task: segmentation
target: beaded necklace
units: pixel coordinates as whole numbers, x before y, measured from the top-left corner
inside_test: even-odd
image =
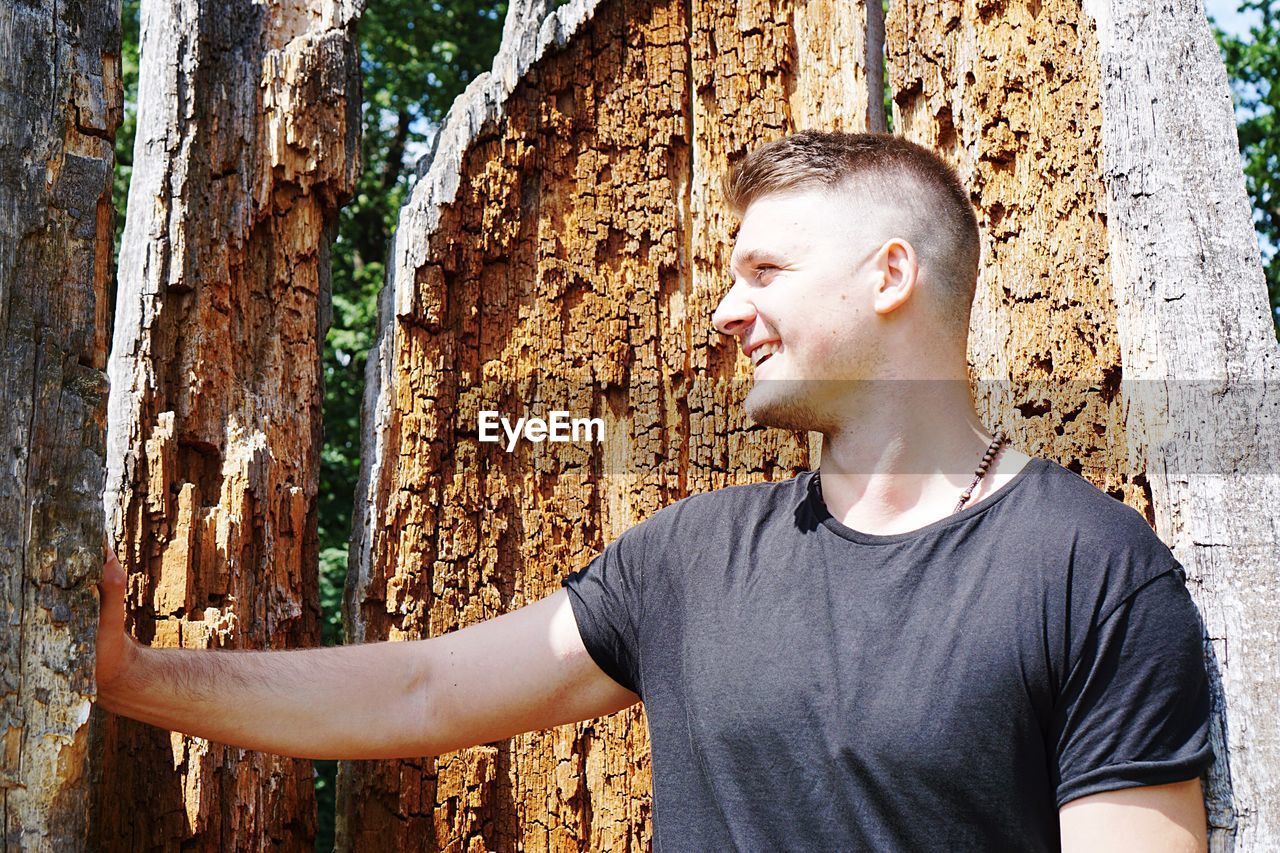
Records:
[[[962,493],[952,515],[960,511],[986,473],[991,462],[1002,444],[1006,441],[1006,437],[1002,430],[997,430],[994,435],[975,471],[974,479]],[[819,472],[814,473],[814,482],[820,498],[822,497],[822,492]]]

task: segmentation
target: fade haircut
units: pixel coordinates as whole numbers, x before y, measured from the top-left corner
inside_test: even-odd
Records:
[[[883,237],[902,236],[916,249],[928,280],[937,286],[937,300],[928,300],[943,323],[952,325],[962,335],[966,335],[979,266],[980,246],[977,218],[966,191],[953,168],[933,151],[903,138],[886,133],[848,133],[805,130],[766,144],[750,152],[726,177],[724,187],[728,202],[739,218],[755,199],[778,193],[816,188],[850,191],[854,197],[897,213],[890,225],[907,231]]]

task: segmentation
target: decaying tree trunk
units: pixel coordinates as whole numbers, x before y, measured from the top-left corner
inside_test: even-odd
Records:
[[[1214,442],[1183,399],[1145,393],[1191,377],[1269,379],[1275,359],[1220,62],[1199,8],[1175,2],[1138,20],[1137,3],[938,4],[892,3],[887,26],[859,4],[718,8],[702,3],[587,4],[515,9],[493,74],[478,80],[453,109],[428,169],[402,213],[366,400],[365,473],[357,509],[346,614],[354,641],[436,635],[536,600],[626,527],[683,495],[749,479],[785,476],[808,461],[804,438],[744,428],[739,404],[744,366],[710,328],[710,313],[724,289],[732,222],[715,188],[721,173],[749,147],[798,128],[856,129],[880,127],[877,50],[884,43],[897,129],[954,161],[980,214],[985,256],[970,340],[976,390],[990,425],[1005,428],[1025,451],[1056,459],[1146,514],[1188,567],[1217,652],[1209,664],[1241,726],[1216,729],[1231,749],[1237,802],[1233,813],[1224,760],[1214,770],[1209,795],[1215,849],[1275,847],[1276,723],[1264,712],[1277,687],[1273,479],[1262,480],[1253,430],[1275,400],[1234,398],[1223,414],[1235,443]],[[344,849],[489,848],[623,849],[649,844],[648,755],[639,711],[422,761],[344,766],[340,788],[339,843]],[[479,440],[479,413],[488,408],[514,417],[559,409],[605,421],[603,443],[520,445],[512,452]]]
[[[1156,527],[1188,567],[1208,630],[1211,669],[1225,713],[1214,733],[1219,758],[1209,789],[1214,851],[1264,851],[1280,849],[1280,541],[1280,358],[1243,179],[1225,71],[1199,3],[1185,0],[1162,7],[1154,29],[1148,7],[1133,0],[1115,0],[1095,12],[1102,74],[1103,155],[1108,201],[1108,235],[1126,380],[1135,380],[1127,425],[1131,458],[1146,466],[1155,498]]]
[[[744,430],[740,401],[746,364],[707,322],[726,278],[731,220],[713,196],[717,179],[732,158],[768,138],[809,123],[863,130],[881,99],[866,99],[861,2],[731,6],[679,1],[632,4],[572,2],[550,13],[545,5],[513,4],[495,71],[475,81],[447,118],[429,167],[402,213],[367,397],[364,487],[357,508],[347,615],[355,641],[439,635],[546,596],[608,540],[674,499],[729,483],[789,475],[808,463],[806,437]],[[643,849],[650,843],[648,742],[641,712],[418,761],[346,765],[339,784],[339,846],[344,849]],[[478,440],[477,419],[483,409],[544,416],[554,409],[604,421],[604,442],[530,445],[514,452]]]
[[[140,89],[134,168],[119,267],[120,290],[110,373],[107,509],[128,574],[129,623],[141,641],[157,646],[251,648],[318,645],[316,495],[321,436],[320,352],[329,310],[328,251],[339,206],[351,192],[358,164],[359,88],[352,2],[143,1]],[[102,724],[104,777],[97,789],[95,845],[104,850],[303,848],[312,843],[315,827],[311,763],[241,750],[175,735],[106,715]]]
[[[82,7],[37,0],[0,10],[0,105],[0,315],[0,431],[8,448],[0,472],[0,789],[0,830],[6,850],[46,851],[79,849],[88,830],[88,718],[93,695],[93,639],[98,609],[94,586],[101,572],[103,515],[100,502],[105,454],[107,324],[112,233],[111,180],[114,135],[121,118],[119,2],[104,2]]]
[[[999,2],[974,5],[897,0],[890,7],[886,52],[898,126],[910,138],[942,148],[961,170],[982,219],[985,259],[970,341],[975,374],[984,379],[990,422],[1008,426],[1027,448],[1058,459],[1144,512],[1186,568],[1211,641],[1206,650],[1217,703],[1214,738],[1218,759],[1206,786],[1213,850],[1266,851],[1280,848],[1280,556],[1276,533],[1280,488],[1278,356],[1243,180],[1225,71],[1199,2],[1184,0],[1154,5],[1137,0],[1055,1],[1027,6]]]

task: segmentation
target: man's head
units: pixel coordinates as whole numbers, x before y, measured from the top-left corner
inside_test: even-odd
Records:
[[[756,367],[756,384],[747,400],[748,413],[759,423],[787,428],[829,431],[859,392],[861,380],[963,375],[969,316],[978,269],[979,239],[975,214],[954,171],[934,153],[905,139],[883,134],[852,134],[805,131],[765,145],[749,154],[726,181],[727,201],[743,219],[731,263],[734,283],[712,319],[719,331],[736,336]]]

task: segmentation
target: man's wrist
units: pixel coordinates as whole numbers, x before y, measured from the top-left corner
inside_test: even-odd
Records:
[[[141,663],[146,647],[125,633],[120,649],[119,659],[110,676],[105,680],[100,677],[97,684],[98,702],[106,709],[115,712],[124,710],[127,696],[137,692],[141,687]]]

